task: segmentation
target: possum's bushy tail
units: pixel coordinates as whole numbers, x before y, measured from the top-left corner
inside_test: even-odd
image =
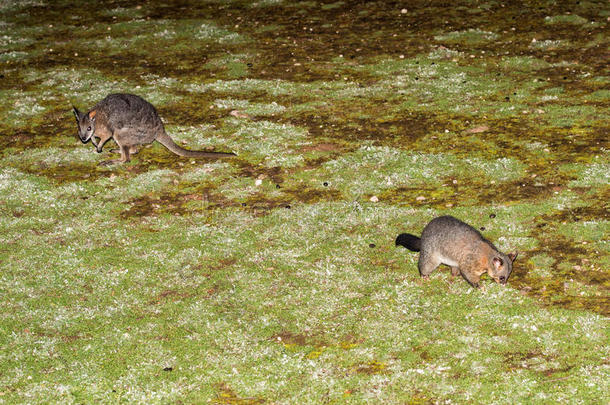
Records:
[[[419,252],[421,248],[421,239],[417,236],[410,234],[405,233],[398,235],[395,242],[396,246],[402,246],[410,250],[415,252]]]

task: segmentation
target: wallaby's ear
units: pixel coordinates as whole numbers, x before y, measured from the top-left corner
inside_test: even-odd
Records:
[[[517,251],[513,251],[515,252],[512,252],[507,255],[511,261],[511,262],[515,262],[514,261],[517,257],[518,256],[518,252]]]
[[[94,118],[96,114],[96,110],[91,110],[93,111],[90,111],[88,115],[90,119],[94,119]]]
[[[493,264],[495,269],[497,270],[503,265],[503,261],[502,259],[498,257],[494,257],[493,260]]]
[[[76,118],[77,122],[80,122],[80,118],[82,115],[79,110],[75,107],[73,105],[73,112]]]

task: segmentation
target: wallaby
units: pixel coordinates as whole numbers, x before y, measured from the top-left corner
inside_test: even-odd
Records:
[[[479,288],[480,276],[486,272],[498,283],[502,284],[506,283],[512,271],[512,265],[517,256],[516,252],[505,254],[501,252],[475,229],[469,225],[451,216],[442,216],[434,219],[427,224],[422,232],[421,238],[414,235],[403,233],[396,238],[395,244],[403,246],[412,251],[420,252],[418,264],[420,275],[426,279],[441,263],[450,266],[452,276],[462,275],[472,286]]]
[[[111,94],[99,102],[88,112],[83,114],[74,106],[73,110],[78,126],[78,136],[82,142],[86,143],[91,140],[98,153],[102,152],[103,145],[112,137],[115,141],[121,154],[121,159],[106,161],[101,164],[123,163],[130,161],[130,155],[136,154],[140,146],[151,143],[156,140],[172,152],[178,155],[188,157],[209,157],[214,158],[235,156],[234,153],[195,151],[185,149],[177,145],[165,131],[164,126],[154,106],[140,97],[132,94]],[[97,136],[99,142],[94,141]]]

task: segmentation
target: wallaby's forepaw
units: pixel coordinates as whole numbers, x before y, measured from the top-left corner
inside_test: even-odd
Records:
[[[119,153],[121,152],[120,149],[116,148],[112,148],[114,149],[110,149],[109,152],[112,153]]]

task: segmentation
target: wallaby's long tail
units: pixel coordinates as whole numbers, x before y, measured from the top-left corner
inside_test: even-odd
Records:
[[[165,133],[163,133],[157,136],[156,140],[172,152],[180,156],[189,157],[209,157],[213,158],[224,157],[228,157],[235,156],[235,153],[215,152],[198,151],[188,150],[181,147],[174,142],[170,136]]]
[[[415,252],[419,252],[421,248],[421,239],[417,236],[410,234],[405,233],[398,235],[395,242],[396,246],[402,246],[410,250]]]

